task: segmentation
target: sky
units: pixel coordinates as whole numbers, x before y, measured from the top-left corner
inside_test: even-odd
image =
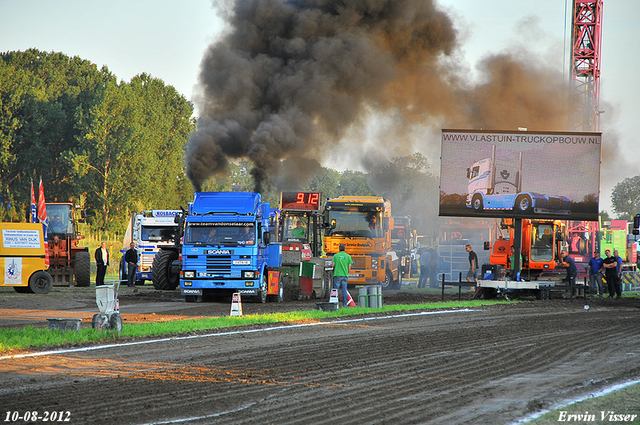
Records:
[[[0,52],[33,49],[59,52],[91,61],[100,67],[104,65],[120,80],[129,81],[133,76],[145,72],[173,86],[188,99],[194,99],[200,62],[208,45],[214,42],[224,30],[224,21],[218,16],[211,0],[59,0],[54,2],[38,0],[0,0]],[[470,82],[476,77],[476,65],[487,55],[505,51],[516,52],[526,59],[531,53],[560,70],[569,69],[569,52],[571,0],[537,0],[533,2],[515,2],[511,0],[438,0],[437,4],[453,18],[462,41],[458,56],[468,69]],[[636,139],[640,132],[640,87],[636,75],[640,65],[637,42],[640,38],[640,24],[632,12],[636,3],[631,0],[604,1],[600,109],[604,111],[601,120],[603,155],[609,150],[619,151],[622,155],[615,163],[605,162],[601,171],[600,209],[611,212],[610,194],[614,186],[625,178],[640,174],[640,152]],[[342,170],[349,166],[336,158],[330,158],[324,166]],[[423,152],[432,163],[439,161],[439,152]]]

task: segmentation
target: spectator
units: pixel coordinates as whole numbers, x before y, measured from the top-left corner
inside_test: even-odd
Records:
[[[603,260],[600,256],[600,252],[595,252],[593,258],[589,261],[587,269],[588,269],[588,273],[590,286],[590,295],[592,296],[597,295],[602,297],[603,293],[603,269]]]
[[[418,288],[422,288],[426,287],[428,277],[430,273],[429,273],[431,258],[430,252],[426,248],[420,256],[419,260],[420,266],[420,273],[418,285]]]
[[[618,298],[621,296],[618,292],[618,278],[617,269],[618,265],[617,260],[614,256],[611,255],[611,250],[606,249],[604,254],[608,257],[603,260],[603,265],[605,272],[605,278],[607,282],[607,286],[609,294],[609,298],[613,298],[614,294],[618,294]]]
[[[96,278],[96,286],[100,286],[105,284],[104,281],[107,266],[109,265],[109,253],[106,247],[106,242],[102,241],[100,246],[96,250],[94,255],[95,257],[97,269]]]
[[[569,256],[564,249],[560,254],[561,262],[562,266],[566,267],[567,273],[566,279],[571,287],[574,288],[575,284],[575,279],[577,275],[577,267],[574,260]]]
[[[129,250],[126,251],[125,256],[125,263],[127,266],[127,275],[128,279],[127,286],[130,287],[134,287],[136,282],[137,274],[138,253],[135,249],[135,244],[131,241]]]
[[[334,289],[342,289],[343,304],[344,308],[348,306],[348,299],[349,297],[347,289],[348,279],[350,267],[353,261],[350,255],[345,252],[345,245],[341,244],[339,247],[339,252],[333,256],[332,261],[334,268]]]

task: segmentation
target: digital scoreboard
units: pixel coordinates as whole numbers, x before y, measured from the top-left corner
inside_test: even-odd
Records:
[[[281,192],[281,209],[286,210],[307,210],[319,211],[321,208],[320,204],[321,196],[321,192]]]

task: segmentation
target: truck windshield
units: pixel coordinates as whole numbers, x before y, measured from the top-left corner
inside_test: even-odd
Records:
[[[173,242],[176,234],[176,228],[167,226],[159,227],[161,226],[142,226],[141,231],[141,240],[145,241],[158,242]]]
[[[532,223],[531,240],[531,252],[530,256],[532,261],[548,262],[554,260],[553,251],[553,246],[554,242],[553,239],[554,233],[552,224]]]
[[[335,226],[328,229],[328,236],[366,237],[376,238],[383,237],[383,233],[380,223],[380,212],[352,211],[339,211],[333,210],[329,212],[329,224],[335,222]]]
[[[47,230],[47,234],[55,234],[59,235],[63,234],[70,235],[74,234],[73,224],[70,205],[47,205],[47,215],[49,218],[49,226]]]
[[[305,241],[308,239],[308,235],[307,231],[308,227],[308,220],[306,217],[293,215],[288,215],[284,217],[283,228],[283,241]]]
[[[185,231],[185,243],[195,245],[230,246],[239,246],[237,245],[247,246],[255,244],[255,228],[251,222],[245,225],[237,226],[238,225],[228,226],[206,226],[198,225],[196,226],[188,224]]]

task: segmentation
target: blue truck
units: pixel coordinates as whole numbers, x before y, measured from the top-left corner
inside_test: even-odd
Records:
[[[195,302],[200,297],[226,296],[236,293],[253,297],[255,301],[263,303],[268,299],[279,302],[283,301],[283,289],[278,279],[279,275],[274,269],[282,266],[282,245],[278,240],[278,211],[270,208],[269,203],[262,203],[260,193],[236,192],[197,192],[185,213],[176,220],[183,221],[184,231],[181,246],[181,261],[173,256],[173,277],[176,273],[176,262],[180,263],[179,282],[182,294],[187,302]]]

